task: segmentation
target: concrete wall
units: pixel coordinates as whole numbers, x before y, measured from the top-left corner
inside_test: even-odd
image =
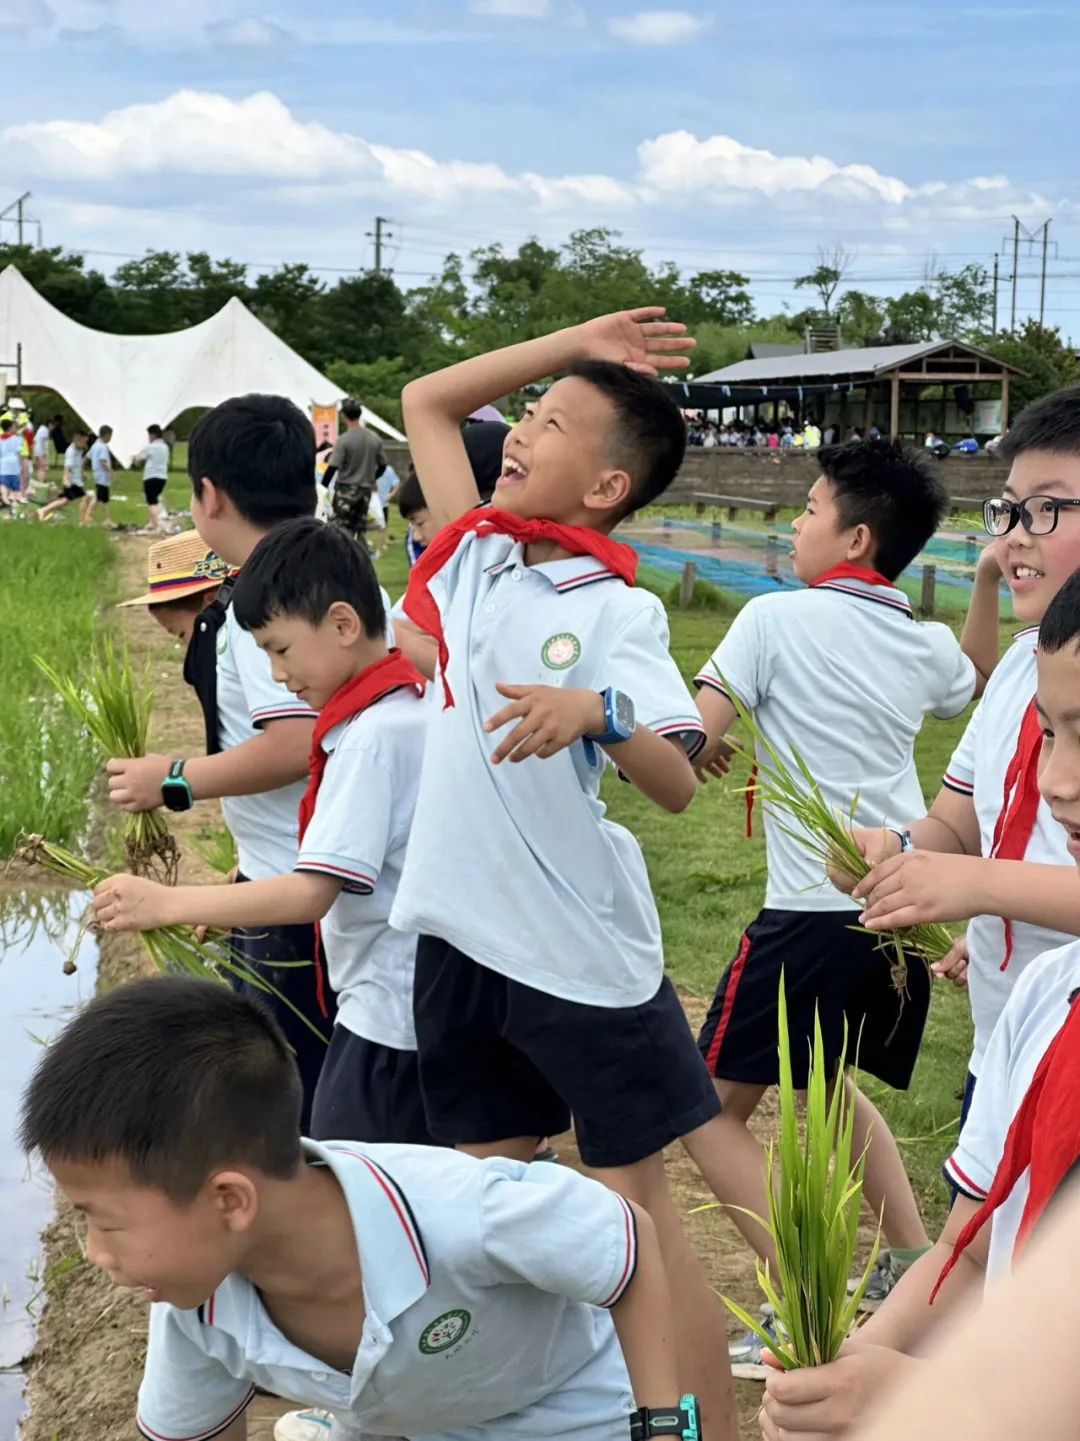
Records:
[[[815,454],[797,451],[775,452],[740,449],[693,449],[688,451],[684,465],[663,499],[671,504],[690,504],[695,492],[744,496],[788,506],[801,506],[820,471]],[[975,502],[1000,493],[1009,467],[986,456],[953,455],[936,464],[950,496]],[[403,478],[409,466],[408,447],[386,443],[385,448],[391,465]]]

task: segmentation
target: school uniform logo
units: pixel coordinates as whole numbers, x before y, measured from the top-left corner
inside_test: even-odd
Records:
[[[561,632],[550,637],[544,643],[541,650],[541,658],[544,666],[552,670],[561,671],[568,669],[580,659],[582,649],[579,638],[571,632]]]
[[[447,1350],[453,1346],[464,1337],[472,1323],[471,1313],[464,1309],[454,1309],[440,1315],[425,1328],[419,1339],[418,1348],[421,1353],[427,1355],[435,1355]]]

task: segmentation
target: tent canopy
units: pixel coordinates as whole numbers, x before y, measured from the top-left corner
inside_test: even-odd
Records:
[[[309,414],[312,403],[326,405],[339,403],[346,394],[275,335],[235,296],[210,319],[183,331],[155,335],[125,336],[92,330],[66,317],[36,292],[15,266],[0,271],[0,381],[15,386],[17,347],[21,346],[21,385],[53,389],[95,428],[107,423],[113,427],[112,449],[125,466],[145,443],[147,424],[167,425],[188,408],[213,406],[230,397],[254,391],[284,395]],[[402,434],[365,407],[364,421],[393,439],[404,440]]]

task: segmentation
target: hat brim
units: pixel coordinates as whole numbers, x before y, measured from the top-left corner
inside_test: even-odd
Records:
[[[137,597],[118,603],[118,608],[141,606],[151,607],[202,593],[208,590],[220,588],[224,581],[224,577],[215,579],[210,578],[197,580],[190,583],[173,587],[165,591],[149,592]]]

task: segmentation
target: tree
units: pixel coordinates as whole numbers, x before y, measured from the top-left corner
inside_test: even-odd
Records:
[[[818,264],[811,272],[795,279],[794,284],[795,289],[812,289],[817,291],[821,301],[821,312],[826,319],[831,318],[831,302],[844,277],[848,273],[855,257],[853,253],[849,253],[842,244],[838,243],[831,248],[823,247],[818,248]]]
[[[118,266],[112,277],[117,309],[116,323],[119,330],[134,334],[144,334],[180,329],[192,323],[188,313],[186,277],[180,253],[149,250],[141,257]]]
[[[933,284],[938,304],[938,331],[942,338],[970,339],[988,332],[992,322],[993,300],[989,274],[984,266],[970,262],[955,272],[940,270],[934,278]]]
[[[938,300],[925,289],[917,289],[886,300],[884,304],[885,318],[884,340],[889,344],[912,343],[937,339],[940,335],[940,313]]]
[[[754,321],[754,305],[748,289],[750,282],[748,277],[732,270],[706,270],[693,275],[686,287],[687,301],[685,306],[676,316],[695,329],[707,322],[723,326],[748,326]]]
[[[323,293],[323,285],[304,263],[282,264],[272,272],[257,277],[251,290],[251,307],[259,319],[291,346],[307,357],[315,350],[321,311],[318,302]]]
[[[878,298],[858,290],[848,289],[842,296],[835,306],[834,317],[841,330],[845,345],[865,346],[882,343],[886,327],[886,315],[884,303]]]
[[[331,361],[325,372],[334,383],[349,394],[357,397],[384,419],[400,429],[402,425],[401,392],[413,375],[407,368],[404,360],[400,356],[390,359],[384,358],[368,363],[350,363],[342,361]]]
[[[407,299],[387,272],[368,272],[362,275],[345,277],[318,299],[318,323],[312,338],[309,359],[322,368],[335,360],[369,365],[383,357],[403,356],[410,364],[418,360],[422,348],[423,330],[415,316],[410,314]]]
[[[1040,397],[1062,387],[1080,382],[1080,365],[1071,347],[1062,342],[1059,329],[1042,327],[1033,319],[1029,319],[1017,333],[982,339],[982,347],[996,357],[1025,371],[1026,377],[1013,379],[1011,390],[1011,409],[1014,416],[1025,406]]]

